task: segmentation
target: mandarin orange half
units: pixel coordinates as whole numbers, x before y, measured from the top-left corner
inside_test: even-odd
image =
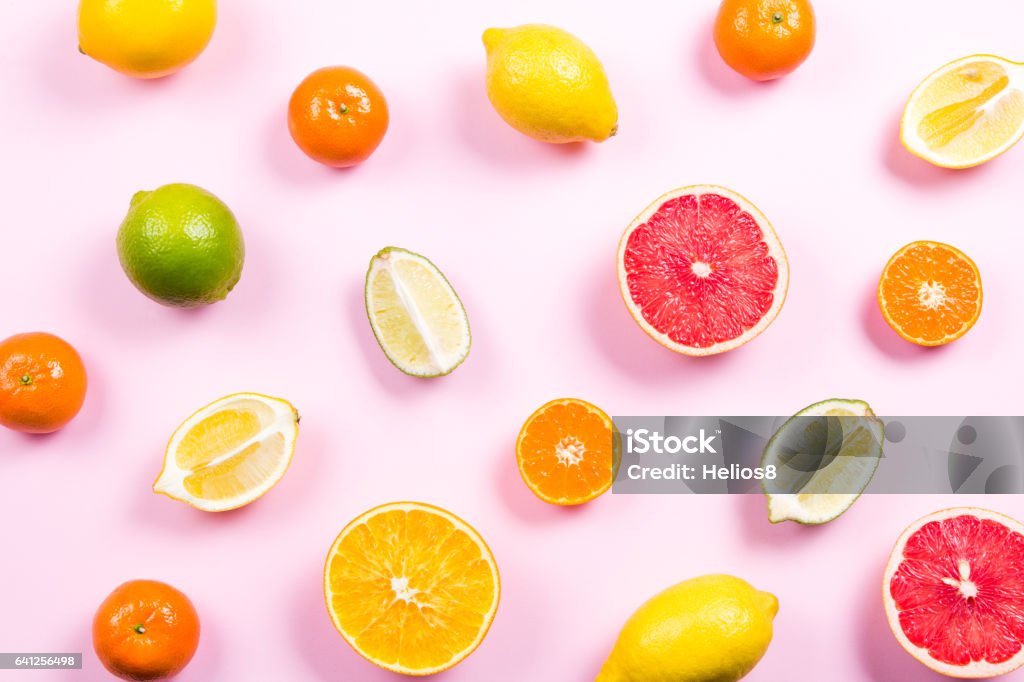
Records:
[[[888,324],[904,339],[923,346],[938,346],[954,341],[967,333],[979,318],[983,299],[980,272],[972,260],[955,247],[932,241],[916,241],[905,246],[892,256],[884,268],[878,287],[878,299],[881,311]]]
[[[516,446],[517,463],[523,480],[533,493],[543,501],[559,505],[578,505],[598,497],[611,487],[619,455],[619,439],[611,418],[597,407],[585,401],[571,398],[550,401],[534,412],[521,429]]]

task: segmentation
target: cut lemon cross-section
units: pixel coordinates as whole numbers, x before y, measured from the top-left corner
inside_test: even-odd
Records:
[[[1001,154],[1018,142],[1024,133],[1024,66],[993,55],[972,55],[947,64],[931,74],[916,87],[905,106],[901,124],[901,141],[910,152],[938,166],[950,168],[964,168],[978,165]]]
[[[327,555],[324,578],[325,602],[333,624],[349,645],[364,658],[387,670],[410,675],[429,675],[453,667],[472,653],[483,640],[495,616],[500,596],[500,582],[496,562],[485,542],[470,525],[449,512],[430,505],[413,502],[396,502],[371,509],[349,523],[340,533]]]
[[[153,487],[155,492],[186,503],[202,511],[225,511],[243,506],[261,497],[282,478],[291,461],[298,432],[299,414],[288,401],[252,393],[239,393],[222,398],[201,409],[186,420],[174,433],[166,449],[163,468]]]
[[[518,436],[516,447],[517,462],[522,479],[534,494],[545,502],[564,506],[581,504],[602,495],[611,487],[618,460],[619,441],[612,419],[596,406],[580,399],[557,399],[549,402],[539,408],[527,419]]]
[[[464,361],[470,351],[471,337],[467,315],[459,298],[443,274],[425,257],[397,247],[387,247],[372,258],[366,279],[365,290],[366,311],[374,334],[382,350],[395,367],[407,374],[420,377],[434,377],[448,374]]]
[[[868,404],[859,400],[831,399],[808,406],[786,421],[770,439],[763,453],[762,467],[775,466],[776,477],[762,482],[767,497],[769,521],[776,523],[789,520],[812,525],[822,524],[837,518],[853,504],[870,482],[882,456],[884,429],[882,421],[876,417]]]

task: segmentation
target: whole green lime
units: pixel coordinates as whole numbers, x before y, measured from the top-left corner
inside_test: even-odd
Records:
[[[117,245],[120,262],[125,272],[134,285],[147,296],[165,305],[188,308],[214,303],[225,298],[239,280],[244,263],[244,240],[236,219],[228,207],[214,195],[199,187],[188,184],[169,184],[152,191],[140,191],[133,196],[128,213],[118,230]]]

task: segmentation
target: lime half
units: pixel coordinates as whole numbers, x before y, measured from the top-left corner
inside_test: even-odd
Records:
[[[831,399],[814,404],[802,410],[785,422],[770,439],[764,450],[762,466],[774,465],[777,473],[776,479],[763,481],[763,486],[767,497],[769,520],[773,523],[790,520],[805,524],[823,524],[836,518],[850,507],[870,482],[881,458],[884,432],[882,421],[876,417],[867,403],[859,400]]]
[[[459,297],[442,273],[424,256],[396,247],[387,247],[373,257],[366,277],[365,300],[367,315],[378,344],[393,365],[406,374],[421,377],[434,377],[448,374],[464,361],[470,351],[471,337],[468,318]]]

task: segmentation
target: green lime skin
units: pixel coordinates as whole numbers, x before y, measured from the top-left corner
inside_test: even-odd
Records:
[[[238,224],[230,209],[214,195],[199,187],[188,184],[169,184],[152,191],[140,191],[133,196],[129,210],[119,229],[116,241],[121,266],[132,283],[148,297],[167,306],[193,308],[223,300],[240,279],[244,261],[244,240]]]

